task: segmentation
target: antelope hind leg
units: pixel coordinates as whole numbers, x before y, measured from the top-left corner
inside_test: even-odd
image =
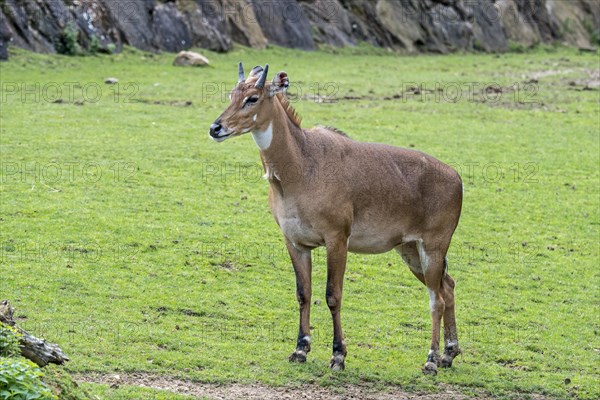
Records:
[[[458,341],[455,316],[455,306],[454,293],[455,283],[450,275],[446,273],[442,282],[442,289],[445,302],[445,308],[443,317],[444,325],[445,350],[440,363],[441,368],[448,368],[452,366],[453,359],[461,353]]]
[[[426,362],[422,369],[423,373],[431,375],[437,374],[437,367],[441,365],[441,358],[439,354],[440,333],[442,318],[445,312],[445,302],[443,288],[443,281],[445,274],[445,251],[447,247],[443,249],[434,245],[430,247],[434,250],[428,250],[426,244],[420,241],[416,243],[423,271],[424,281],[427,287],[430,301],[430,310],[432,322],[432,332],[431,345]]]

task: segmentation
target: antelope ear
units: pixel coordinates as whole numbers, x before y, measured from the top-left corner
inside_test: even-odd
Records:
[[[281,71],[276,74],[271,83],[269,93],[271,97],[278,93],[282,93],[286,91],[289,85],[289,82],[287,72]]]

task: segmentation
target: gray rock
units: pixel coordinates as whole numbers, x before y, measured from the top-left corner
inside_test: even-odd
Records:
[[[250,4],[237,0],[222,0],[224,8],[226,12],[226,20],[232,40],[243,45],[259,49],[264,49],[267,44],[267,39],[264,35],[263,31],[257,20],[254,9]]]
[[[46,3],[28,2],[17,2],[14,0],[7,0],[3,5],[2,9],[6,18],[6,25],[10,31],[13,38],[13,44],[17,46],[40,52],[55,52],[55,43],[59,41],[62,36],[67,21],[66,14],[66,9],[62,2],[50,2]]]
[[[428,18],[418,1],[405,1],[395,2],[382,0],[377,2],[376,10],[376,18],[381,24],[392,36],[394,41],[410,52],[414,52],[425,46],[429,41],[426,33],[421,24],[423,18]]]
[[[177,3],[179,10],[184,16],[192,36],[193,46],[209,49],[214,51],[225,52],[230,50],[232,46],[232,39],[228,32],[228,25],[220,2],[200,0],[190,0]]]
[[[472,4],[473,8],[472,13],[474,17],[473,27],[474,39],[473,44],[476,50],[482,50],[488,52],[503,52],[508,50],[508,41],[502,25],[502,20],[497,7],[492,2],[479,2]]]
[[[192,44],[192,38],[188,26],[185,22],[182,13],[175,7],[174,3],[167,3],[163,4],[157,4],[152,13],[152,27],[154,34],[153,47],[171,52],[175,52],[190,48]]]
[[[313,27],[313,35],[316,42],[339,47],[356,45],[358,41],[354,31],[359,27],[353,21],[352,15],[338,0],[317,0],[313,2],[301,3],[304,14],[306,15]]]
[[[311,26],[309,21],[302,8],[296,0],[275,0],[267,1],[249,0],[251,4],[258,23],[269,42],[280,46],[300,49],[305,50],[314,50],[316,47],[311,34]]]
[[[316,44],[328,44],[334,46],[352,46],[364,41],[376,46],[413,52],[434,52],[471,51],[501,52],[507,50],[509,41],[529,46],[539,43],[561,42],[583,48],[598,45],[590,40],[600,36],[600,8],[595,0],[268,0],[54,0],[0,0],[0,58],[7,58],[7,43],[38,52],[120,51],[124,44],[148,51],[178,51],[198,47],[219,51],[230,51],[233,41],[255,48],[264,48],[268,42],[282,46],[308,50],[316,49]]]
[[[0,61],[8,60],[8,46],[12,38],[12,36],[7,23],[7,20],[1,8],[0,9]]]
[[[353,20],[357,27],[354,32],[361,41],[367,42],[376,46],[388,48],[402,48],[403,45],[394,33],[390,31],[383,25],[381,20],[378,15],[378,6],[382,3],[368,0],[343,0],[343,4],[347,9],[352,10]],[[401,23],[408,19],[404,18]]]
[[[198,53],[189,51],[181,51],[176,57],[173,63],[174,66],[204,66],[209,64],[209,60],[205,57]]]
[[[139,0],[133,1],[111,0],[103,0],[98,4],[103,4],[106,8],[108,17],[117,31],[123,43],[133,46],[139,49],[150,51],[157,50],[156,43],[154,39],[155,32],[152,28],[152,21],[151,17],[154,10],[154,0]]]
[[[428,9],[422,10],[421,15],[424,15],[420,22],[425,27],[426,35],[426,41],[423,49],[433,52],[447,53],[451,51],[464,50],[470,50],[472,46],[474,34],[472,25],[469,14],[455,4],[445,6],[444,2],[439,2]]]

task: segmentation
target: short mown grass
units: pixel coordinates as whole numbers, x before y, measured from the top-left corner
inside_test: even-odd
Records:
[[[154,55],[128,49],[123,54],[88,57],[48,56],[13,50],[10,61],[0,64],[1,83],[0,294],[17,308],[20,326],[61,345],[71,359],[66,368],[74,373],[143,371],[207,382],[259,382],[276,385],[368,383],[375,386],[398,385],[408,391],[435,391],[448,384],[463,392],[522,398],[534,393],[560,398],[574,397],[591,399],[600,397],[599,252],[599,91],[583,89],[599,68],[598,56],[567,49],[500,55],[399,56],[363,48],[309,53],[273,48],[260,52],[240,47],[229,54],[208,53],[211,67],[191,69],[173,67],[171,54]],[[227,105],[227,94],[236,80],[236,64],[242,59],[249,68],[268,62],[273,72],[286,69],[292,82],[291,95],[306,128],[318,123],[339,127],[355,139],[417,148],[457,167],[465,183],[464,211],[449,254],[450,272],[457,281],[457,315],[463,355],[434,378],[420,373],[429,348],[430,324],[426,291],[395,254],[349,256],[342,317],[348,349],[347,370],[337,374],[327,370],[332,337],[330,315],[324,300],[325,272],[323,250],[314,255],[313,300],[321,300],[312,307],[313,347],[306,365],[289,364],[286,357],[294,349],[298,318],[293,271],[279,231],[267,208],[267,191],[256,146],[249,136],[216,144],[207,137],[208,127]],[[103,398],[149,397],[150,389],[92,387]],[[103,84],[107,76],[120,79],[114,86]]]

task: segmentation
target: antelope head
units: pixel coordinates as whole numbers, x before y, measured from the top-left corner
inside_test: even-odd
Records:
[[[286,72],[279,72],[271,82],[266,82],[269,66],[265,65],[264,70],[260,65],[253,68],[247,79],[245,78],[243,66],[240,61],[238,68],[238,83],[231,93],[229,106],[225,110],[214,122],[210,127],[209,135],[218,143],[232,137],[239,136],[249,132],[258,132],[266,130],[272,119],[274,103],[276,94],[285,92],[289,84]]]

